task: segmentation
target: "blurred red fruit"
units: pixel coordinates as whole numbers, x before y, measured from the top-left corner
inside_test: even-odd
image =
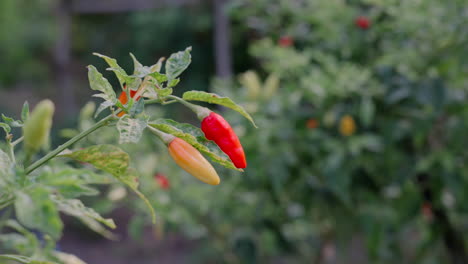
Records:
[[[155,179],[159,186],[163,189],[169,189],[170,186],[169,181],[166,176],[160,173],[159,173],[155,175]]]
[[[424,219],[428,221],[432,221],[433,217],[433,212],[431,204],[429,202],[425,202],[422,204],[421,211]]]
[[[317,120],[312,118],[310,119],[308,119],[306,125],[307,128],[309,129],[313,129],[317,128],[319,124]]]
[[[282,36],[278,41],[278,45],[282,47],[289,47],[293,45],[294,43],[293,39],[289,36]]]
[[[363,16],[358,16],[360,17],[357,17],[355,21],[355,25],[361,28],[362,29],[368,29],[370,26],[370,21],[367,17]]]

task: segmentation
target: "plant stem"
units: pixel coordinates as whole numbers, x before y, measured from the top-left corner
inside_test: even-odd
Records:
[[[0,205],[0,210],[12,204],[15,200],[15,198],[13,197],[9,199],[9,200],[1,202]]]
[[[19,143],[23,141],[24,137],[21,137],[19,138],[11,143],[11,144],[13,147],[17,145]]]
[[[160,99],[148,99],[150,100],[145,100],[145,105],[153,104],[158,103],[163,104],[161,105],[166,105],[171,104],[177,102],[176,100],[164,101],[163,101]]]
[[[196,113],[198,118],[201,120],[202,120],[210,114],[212,112],[208,108],[197,105],[190,103],[183,99],[179,97],[172,95],[168,95],[167,97],[177,101],[180,103],[184,104],[186,106]]]
[[[14,145],[10,142],[12,141],[8,140],[7,143],[9,149],[9,153],[11,160],[15,165],[16,163],[16,161],[14,151]]]
[[[16,160],[14,150],[15,146],[23,140],[23,137],[21,137],[16,140],[12,142],[11,143],[11,139],[9,139],[7,140],[7,144],[9,149],[9,153],[11,158],[11,161],[15,164],[16,164]]]
[[[171,104],[177,102],[176,100],[172,100],[168,101],[164,101],[160,104],[165,105]]]
[[[48,161],[56,156],[64,150],[73,144],[77,142],[98,129],[106,125],[110,120],[114,118],[114,115],[109,115],[98,122],[91,127],[84,131],[83,131],[63,144],[59,146],[54,150],[35,162],[26,168],[25,173],[29,174],[33,171],[41,166]]]

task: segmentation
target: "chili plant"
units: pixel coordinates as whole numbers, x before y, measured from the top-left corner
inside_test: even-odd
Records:
[[[187,91],[180,97],[173,95],[173,90],[180,81],[179,77],[191,62],[190,48],[170,55],[162,70],[164,57],[152,66],[144,66],[131,54],[134,64],[133,74],[128,74],[119,65],[115,59],[95,53],[110,66],[109,70],[115,73],[120,86],[121,94],[117,97],[113,87],[94,66],[88,66],[88,76],[91,89],[98,93],[93,96],[105,99],[95,111],[94,118],[100,117],[104,110],[111,112],[88,126],[82,126],[79,132],[62,144],[38,158],[38,154],[49,149],[49,137],[55,108],[53,102],[48,100],[41,101],[30,114],[29,105],[25,103],[19,120],[2,115],[3,120],[0,124],[6,134],[4,149],[0,149],[0,208],[4,211],[1,226],[0,247],[10,254],[0,255],[0,259],[26,263],[68,263],[77,257],[55,250],[55,244],[62,234],[63,224],[60,218],[60,212],[76,217],[93,230],[110,239],[115,237],[110,230],[116,227],[114,221],[101,216],[91,208],[85,206],[79,197],[86,195],[95,195],[99,192],[92,186],[96,184],[113,184],[119,182],[129,188],[146,203],[154,224],[155,220],[154,209],[146,197],[138,190],[139,176],[136,169],[130,166],[130,156],[116,144],[91,145],[78,149],[72,149],[74,144],[105,127],[114,127],[119,136],[119,144],[130,143],[138,144],[145,130],[151,132],[168,145],[169,154],[180,167],[202,181],[214,185],[219,184],[221,180],[214,168],[204,157],[227,168],[242,172],[245,162],[239,166],[234,164],[230,159],[233,147],[236,152],[234,163],[245,158],[237,136],[231,131],[228,123],[223,119],[223,131],[228,131],[220,149],[217,144],[223,135],[217,135],[215,142],[208,140],[198,127],[163,118],[153,119],[149,111],[145,111],[145,106],[152,104],[163,106],[174,103],[181,103],[195,111],[198,116],[213,113],[207,108],[187,102],[196,101],[225,106],[238,112],[255,124],[249,114],[241,107],[228,98],[214,94],[198,91]],[[44,236],[38,237],[34,232],[38,231]],[[23,128],[18,131],[11,128]],[[23,151],[17,151],[20,145]]]

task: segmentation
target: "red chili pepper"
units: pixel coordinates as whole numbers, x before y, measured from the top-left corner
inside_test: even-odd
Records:
[[[243,148],[237,136],[232,128],[226,120],[220,115],[214,112],[212,112],[203,119],[201,125],[201,129],[204,133],[206,138],[215,142],[219,146],[222,151],[228,155],[234,164],[238,168],[246,168],[247,164]]]
[[[370,20],[366,17],[364,16],[360,16],[356,18],[355,22],[356,26],[360,27],[362,29],[367,29],[369,28],[371,23],[370,24]]]
[[[127,91],[122,91],[119,97],[119,101],[124,105],[128,102],[128,100],[126,92]],[[135,95],[137,91],[131,90],[130,91],[130,96],[133,98]],[[116,115],[120,117],[122,116],[126,113],[123,111],[119,113]],[[140,96],[139,96],[134,100],[138,101],[140,98]],[[125,85],[124,87],[124,90],[126,89]]]
[[[155,175],[155,179],[160,187],[163,189],[169,189],[170,185],[169,181],[165,175],[160,173],[158,173]]]

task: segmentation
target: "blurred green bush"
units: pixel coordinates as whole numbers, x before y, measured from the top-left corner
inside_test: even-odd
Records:
[[[212,90],[241,102],[253,115],[259,127],[255,130],[243,118],[232,112],[220,110],[237,131],[246,151],[249,165],[244,175],[219,170],[223,181],[219,187],[205,186],[176,168],[163,147],[149,134],[143,139],[146,144],[123,147],[132,152],[133,165],[146,177],[141,179],[141,189],[151,200],[159,216],[155,234],[163,237],[163,230],[181,232],[202,242],[194,260],[199,262],[258,263],[349,263],[356,254],[355,245],[364,244],[367,263],[468,263],[466,249],[468,208],[465,204],[468,181],[466,132],[468,127],[467,74],[468,7],[465,0],[440,1],[354,0],[237,0],[230,3],[235,47],[248,46],[251,57],[245,63],[255,67],[235,80],[213,81]],[[130,47],[145,57],[151,57],[159,51],[158,33],[168,24],[187,25],[177,20],[175,10],[158,17],[150,13],[115,16],[131,23],[132,36],[123,34],[121,42],[112,47],[112,54],[128,51],[128,39],[138,39]],[[105,199],[94,201],[104,211],[110,211],[121,203],[139,209],[130,223],[129,232],[137,240],[150,221],[143,204],[132,199],[123,199],[127,192],[113,185]],[[35,49],[21,49],[7,56],[7,63],[0,65],[0,80],[8,80],[19,56],[29,57]],[[88,47],[102,47],[108,38],[88,38],[79,34],[74,45],[76,54],[87,53]],[[98,17],[78,17],[81,23],[76,32],[87,31],[100,21]],[[194,57],[195,68],[206,71],[205,50]],[[16,9],[22,1],[0,1],[0,11]],[[49,37],[40,36],[37,41],[26,42],[39,48],[49,44]],[[87,139],[95,143],[108,143],[116,140],[102,135]],[[169,188],[160,186],[155,177],[159,172],[169,179]],[[91,115],[82,115],[81,130],[93,123]],[[99,35],[114,25],[110,22],[92,33]],[[25,40],[7,40],[0,51]],[[170,43],[184,42],[176,29]],[[16,17],[1,16],[14,24],[22,21]],[[147,21],[165,26],[146,29]],[[207,24],[203,21],[192,26],[206,30]],[[206,43],[206,36],[202,34],[196,38]],[[244,54],[243,50],[234,50],[234,56]],[[4,28],[0,38],[10,36]],[[358,18],[367,20],[368,26],[363,25]]]
[[[465,1],[342,1],[338,0],[304,1],[239,0],[232,3],[230,11],[234,19],[236,36],[248,38],[250,54],[258,61],[256,69],[240,75],[239,80],[213,82],[213,91],[242,102],[253,115],[259,128],[251,128],[243,118],[229,111],[223,111],[225,118],[235,125],[247,154],[249,164],[244,175],[223,175],[221,186],[209,189],[199,184],[179,185],[180,177],[169,171],[164,172],[174,184],[169,191],[159,191],[155,196],[170,196],[170,202],[156,198],[155,203],[166,208],[160,216],[175,228],[204,239],[206,247],[217,251],[206,250],[204,257],[232,263],[267,263],[284,261],[288,263],[349,263],[355,244],[364,244],[366,259],[371,263],[467,263],[466,242],[467,197],[464,191],[468,186],[467,158],[465,149],[468,111],[466,72],[468,10]],[[365,26],[356,19],[366,19],[369,25]]]

